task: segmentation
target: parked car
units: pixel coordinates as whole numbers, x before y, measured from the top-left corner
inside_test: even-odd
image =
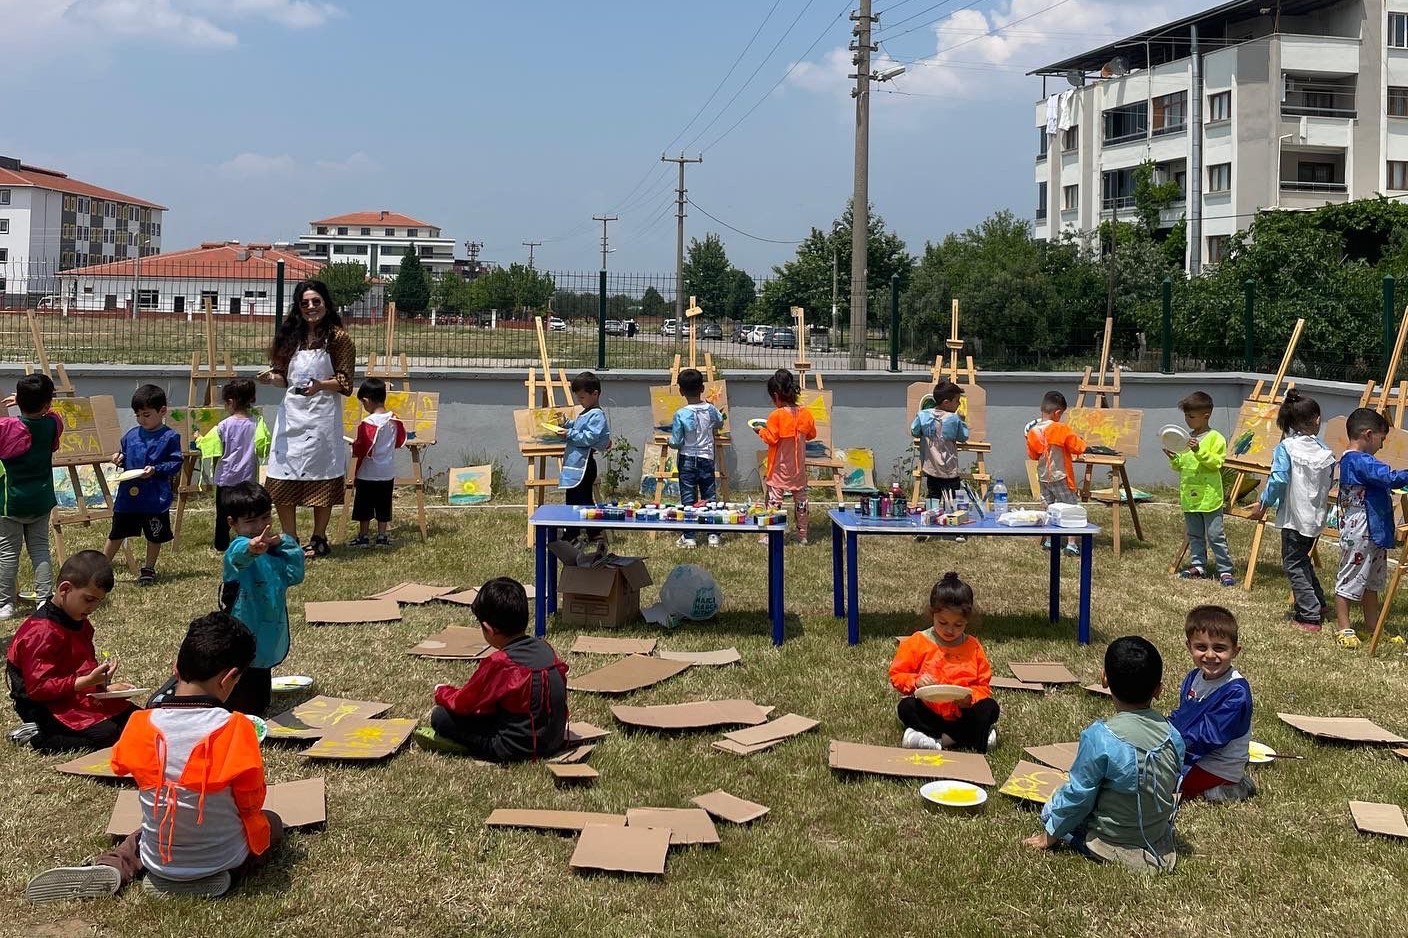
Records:
[[[777,327],[770,330],[763,338],[762,345],[767,348],[782,348],[795,349],[797,345],[796,332],[788,327]]]
[[[664,319],[660,332],[664,336],[675,336],[679,334],[678,324],[678,320],[674,318]]]
[[[605,331],[606,335],[621,336],[627,335],[627,324],[619,320],[607,320],[605,324]]]
[[[698,337],[702,339],[710,339],[723,340],[723,331],[721,325],[716,322],[704,322],[698,329]]]
[[[40,298],[36,309],[43,310],[58,310],[62,308],[62,298],[57,295],[47,295]]]
[[[565,321],[555,315],[548,318],[548,325],[549,331],[566,331],[568,327]]]
[[[732,334],[732,342],[740,344],[747,344],[747,336],[753,327],[752,325],[740,323],[736,325]]]
[[[746,335],[747,344],[754,345],[762,345],[766,336],[774,327],[766,325],[754,325]]]

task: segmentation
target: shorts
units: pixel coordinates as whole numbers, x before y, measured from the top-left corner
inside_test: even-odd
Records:
[[[354,489],[354,498],[351,517],[356,521],[368,521],[375,520],[380,523],[390,522],[392,515],[394,480],[368,480],[356,479]]]
[[[1041,496],[1048,506],[1055,504],[1078,504],[1076,493],[1066,480],[1052,482],[1040,481],[1040,488]]]
[[[925,482],[927,498],[941,498],[946,494],[957,493],[961,487],[961,480],[957,478],[941,478],[925,474],[923,477]]]
[[[174,537],[171,525],[169,509],[161,512],[151,514],[135,512],[114,511],[112,517],[112,527],[107,539],[116,541],[142,536],[149,542],[159,544],[172,541]]]
[[[1342,560],[1335,582],[1335,595],[1353,601],[1360,601],[1365,592],[1381,592],[1385,587],[1387,576],[1387,551],[1373,542],[1368,531],[1366,513],[1357,513],[1347,516],[1342,524],[1340,541],[1342,553]]]

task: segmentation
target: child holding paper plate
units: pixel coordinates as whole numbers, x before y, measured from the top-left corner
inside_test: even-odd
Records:
[[[901,745],[906,748],[942,750],[946,746],[975,750],[983,754],[997,745],[996,723],[1001,709],[991,693],[991,665],[980,642],[966,632],[974,613],[973,589],[954,572],[948,572],[931,590],[928,607],[931,625],[901,642],[889,670],[890,682],[903,696],[898,707],[898,716],[905,728]]]

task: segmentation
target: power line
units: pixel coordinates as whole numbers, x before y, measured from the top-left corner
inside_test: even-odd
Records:
[[[762,237],[735,227],[711,214],[695,201],[690,199],[690,204],[711,220],[734,232],[754,240],[767,243],[796,245],[804,242],[799,240],[785,240]]]
[[[926,64],[942,67],[944,63],[936,62],[937,58],[953,50],[975,42],[981,39],[993,36],[1021,23],[1026,22],[1065,4],[1071,0],[1055,0],[1057,1],[1032,13],[1002,25],[994,27],[988,31],[939,50],[932,56],[903,64]],[[975,0],[954,13],[975,6],[981,0]],[[933,23],[926,23],[898,35],[903,35]],[[892,36],[887,39],[899,38]]]
[[[942,0],[942,2],[933,5],[915,14],[900,20],[887,26],[882,26],[879,32],[883,34],[886,30],[890,30],[904,24],[951,3],[954,0]],[[943,17],[940,17],[930,22],[934,22]]]

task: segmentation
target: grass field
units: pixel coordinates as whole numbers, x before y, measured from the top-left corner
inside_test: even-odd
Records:
[[[59,759],[1,747],[0,933],[17,935],[352,936],[568,935],[839,936],[1269,936],[1397,934],[1402,928],[1401,886],[1408,874],[1404,844],[1357,835],[1349,821],[1348,799],[1408,803],[1408,764],[1381,748],[1321,745],[1278,722],[1275,711],[1368,716],[1397,731],[1408,730],[1408,660],[1394,646],[1374,660],[1283,622],[1287,588],[1269,549],[1253,593],[1173,580],[1164,572],[1182,525],[1173,507],[1152,505],[1144,512],[1149,540],[1115,560],[1105,537],[1096,542],[1093,644],[1076,646],[1073,622],[1045,623],[1046,559],[1032,546],[999,539],[919,544],[901,538],[865,539],[862,549],[863,644],[851,649],[832,613],[825,514],[814,508],[815,543],[787,549],[788,642],[779,650],[768,643],[762,549],[743,537],[716,551],[679,552],[669,542],[630,538],[614,549],[645,554],[658,582],[675,562],[704,562],[724,585],[726,613],[661,637],[664,649],[740,648],[741,665],[695,669],[626,698],[635,705],[739,696],[820,719],[821,728],[768,752],[741,758],[710,749],[715,732],[667,735],[623,731],[601,696],[572,694],[572,716],[614,730],[589,759],[602,775],[591,789],[556,789],[542,766],[484,767],[410,748],[380,765],[313,764],[288,747],[265,748],[271,782],[327,774],[329,822],[324,833],[295,833],[275,866],[221,901],[154,901],[135,888],[116,900],[35,907],[20,900],[26,877],[56,862],[75,862],[98,851],[115,789],[51,771]],[[948,568],[974,583],[983,617],[975,629],[1000,673],[1010,660],[1063,660],[1081,677],[1095,677],[1107,640],[1131,632],[1152,638],[1165,654],[1166,708],[1188,663],[1180,631],[1185,610],[1198,602],[1224,602],[1240,617],[1246,650],[1239,662],[1256,695],[1255,738],[1306,760],[1255,767],[1261,796],[1240,807],[1189,806],[1177,820],[1184,851],[1175,875],[1151,880],[1064,854],[1037,854],[1019,845],[1038,825],[1033,811],[993,790],[985,810],[972,816],[938,815],[919,801],[916,781],[836,777],[825,763],[828,739],[898,745],[895,697],[885,677],[895,635],[915,629],[920,596]],[[293,651],[279,672],[312,674],[324,694],[385,700],[398,717],[422,715],[437,681],[464,681],[470,666],[408,658],[404,650],[434,629],[473,621],[457,606],[406,607],[403,622],[384,626],[307,628],[299,616],[304,600],[359,597],[406,579],[468,587],[500,573],[532,580],[520,509],[434,513],[430,543],[403,536],[392,551],[336,554],[311,565],[307,583],[292,593]],[[567,867],[574,840],[552,834],[487,830],[481,822],[495,806],[621,811],[633,806],[688,806],[688,798],[717,788],[769,805],[772,814],[748,828],[720,824],[721,846],[673,851],[664,880],[575,875]],[[190,546],[162,560],[160,587],[140,591],[126,573],[96,620],[99,647],[121,653],[128,680],[159,682],[190,617],[210,607],[218,561],[204,545],[210,516],[189,520]],[[1028,745],[1073,740],[1086,723],[1109,712],[1108,703],[1074,687],[1041,696],[1002,691],[1001,745],[989,757],[1000,784]],[[1234,556],[1244,557],[1250,529],[1230,524]],[[1075,564],[1066,565],[1065,608],[1075,609]],[[565,654],[575,673],[609,659]],[[573,629],[549,633],[559,650],[570,646]]]

